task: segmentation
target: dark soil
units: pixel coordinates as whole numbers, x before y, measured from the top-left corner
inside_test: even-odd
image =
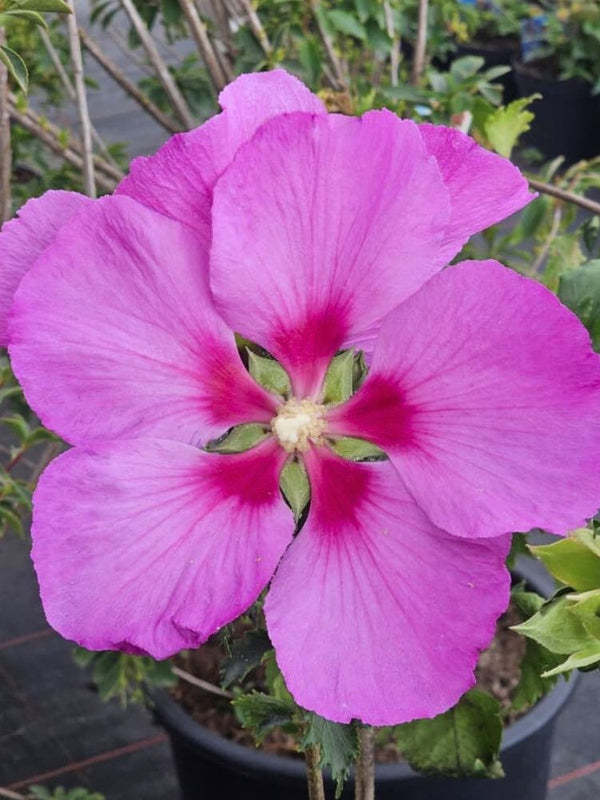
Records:
[[[499,620],[495,637],[488,649],[482,653],[476,670],[477,686],[488,692],[499,701],[504,712],[504,723],[508,724],[521,715],[511,711],[511,697],[520,677],[520,662],[524,652],[525,640],[508,628],[521,621],[513,606]],[[241,728],[228,699],[199,688],[181,679],[172,692],[173,696],[196,721],[226,738],[249,747],[254,747],[254,740],[250,733]],[[177,663],[180,668],[217,687],[220,685],[220,667],[226,655],[216,636],[213,638],[199,649],[183,653],[177,657]],[[282,731],[275,731],[267,736],[262,748],[270,753],[289,756],[298,756],[294,738]],[[398,761],[401,757],[394,743],[383,738],[376,753],[377,763],[388,763]],[[244,685],[246,689],[255,688],[264,689],[263,674],[260,668],[251,673]]]

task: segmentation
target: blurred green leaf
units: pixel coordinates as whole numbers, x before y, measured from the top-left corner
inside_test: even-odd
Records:
[[[16,52],[10,48],[4,45],[0,45],[0,59],[5,65],[9,72],[15,80],[22,91],[27,92],[29,79],[27,66],[21,56]]]
[[[558,295],[562,302],[576,314],[587,329],[591,337],[595,351],[600,350],[600,259],[589,262],[560,276],[558,287]]]
[[[325,768],[330,768],[332,777],[336,783],[335,799],[340,798],[345,780],[346,780],[358,754],[358,738],[355,724],[342,724],[330,721],[313,713],[308,714],[308,724],[301,745],[303,749],[311,745],[318,745],[320,754],[320,767]]]

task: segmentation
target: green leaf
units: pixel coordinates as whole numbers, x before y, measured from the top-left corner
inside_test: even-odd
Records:
[[[580,669],[600,663],[600,642],[595,643],[573,654],[560,665],[544,673],[544,677],[551,677],[565,672],[569,672],[574,669]]]
[[[10,48],[4,45],[0,45],[0,58],[23,92],[27,92],[29,76],[27,67],[21,56],[16,52]]]
[[[48,27],[47,23],[41,15],[35,11],[29,10],[20,10],[16,9],[14,10],[9,10],[0,14],[0,18],[9,17],[22,19],[33,23],[39,26],[47,29]],[[0,24],[4,24],[3,20]]]
[[[485,62],[483,58],[479,56],[464,56],[453,61],[450,68],[450,73],[455,80],[462,82],[476,74],[481,68]]]
[[[344,437],[332,441],[330,445],[332,450],[341,457],[348,460],[360,462],[365,461],[378,461],[387,460],[387,454],[377,446],[365,440],[352,437]]]
[[[464,694],[459,703],[448,711],[431,719],[420,719],[396,727],[394,731],[400,750],[413,768],[427,774],[440,774],[458,777],[472,776],[491,777],[501,777],[503,773],[498,757],[501,742],[502,728],[499,702],[480,690],[474,689]]]
[[[514,710],[520,710],[532,706],[552,688],[557,679],[542,677],[542,674],[556,666],[563,657],[554,653],[531,639],[527,639],[525,652],[520,664],[520,679],[514,690],[511,706]]]
[[[365,28],[356,17],[346,11],[334,9],[326,12],[328,20],[335,30],[341,33],[364,41],[367,37],[367,33]]]
[[[298,461],[289,460],[284,467],[281,473],[280,480],[280,488],[285,498],[293,512],[296,523],[298,522],[310,498],[310,484],[306,472],[302,463]]]
[[[569,610],[571,603],[567,595],[562,594],[547,602],[534,616],[517,626],[513,626],[514,630],[534,640],[554,653],[569,654],[583,649],[595,643],[593,638],[578,619]]]
[[[581,623],[588,632],[600,642],[600,587],[595,590],[569,597],[572,601],[572,605],[569,610]]]
[[[249,423],[233,427],[220,438],[206,444],[204,449],[208,452],[224,454],[232,454],[244,452],[252,448],[262,441],[269,435],[269,431],[264,424],[258,423]]]
[[[317,90],[322,73],[323,65],[320,45],[314,36],[304,36],[298,45],[298,58],[304,71],[307,83],[313,88]]]
[[[40,12],[72,13],[68,4],[62,0],[21,0],[20,8]]]
[[[308,717],[308,726],[301,743],[303,750],[310,745],[318,745],[320,754],[320,767],[330,767],[333,778],[336,782],[335,798],[340,798],[344,783],[347,778],[358,753],[358,739],[356,727],[351,724],[342,724],[330,721],[311,712]]]
[[[557,292],[561,277],[570,271],[580,267],[585,260],[584,254],[581,247],[581,239],[578,232],[560,234],[552,241],[543,276],[544,284],[553,291]]]
[[[3,505],[0,508],[0,534],[1,536],[6,525],[7,526],[13,529],[12,530],[20,536],[24,538],[25,534],[23,524],[17,513],[16,513],[11,509]]]
[[[558,285],[558,295],[562,302],[576,314],[587,329],[591,337],[593,346],[596,351],[600,351],[600,259],[589,261],[589,262],[561,276]]]
[[[354,350],[350,349],[342,352],[333,358],[326,372],[324,383],[324,390],[323,403],[327,404],[332,403],[341,403],[351,397],[353,389],[354,367],[355,355]]]
[[[600,550],[598,540],[589,529],[579,529],[566,538],[548,545],[536,546],[530,546],[531,552],[540,559],[555,578],[579,592],[584,592],[600,588]]]
[[[261,356],[247,348],[249,372],[256,381],[267,390],[286,398],[290,396],[292,392],[291,382],[287,373],[284,369],[278,362],[271,358]]]
[[[521,98],[497,109],[488,117],[484,126],[484,131],[494,150],[509,159],[513,149],[521,135],[530,129],[530,124],[534,117],[534,113],[526,109],[532,102],[540,97],[540,95],[532,95],[525,98]]]
[[[239,720],[243,727],[251,730],[256,740],[260,744],[268,733],[276,727],[283,727],[287,729],[294,725],[294,717],[297,707],[293,704],[281,700],[263,693],[253,691],[252,693],[240,696],[232,702]]]
[[[228,687],[237,682],[241,682],[251,670],[258,666],[267,652],[273,647],[266,631],[256,630],[245,633],[243,637],[235,641],[232,646],[230,655],[224,662],[221,669],[221,682],[223,687]]]
[[[28,422],[19,414],[15,414],[10,416],[0,418],[0,423],[6,426],[19,438],[20,442],[24,442],[30,434],[30,430]]]

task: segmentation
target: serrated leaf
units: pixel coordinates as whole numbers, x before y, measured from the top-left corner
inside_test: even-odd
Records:
[[[478,689],[473,689],[465,694],[458,703],[448,711],[431,719],[420,719],[395,727],[394,733],[403,755],[414,769],[427,774],[440,774],[458,777],[475,776],[500,777],[501,768],[498,758],[502,733],[502,723],[500,717],[500,705],[495,699]]]
[[[576,617],[569,612],[571,602],[566,594],[554,598],[548,602],[535,614],[529,619],[519,625],[513,627],[513,629],[525,636],[534,640],[554,653],[569,654],[586,648],[594,644],[594,639]]]
[[[586,592],[600,587],[600,553],[598,549],[598,541],[592,532],[586,529],[579,529],[566,538],[548,545],[530,546],[531,552],[541,560],[553,576],[563,583],[579,592]]]
[[[207,452],[225,454],[234,454],[244,452],[255,446],[265,439],[270,433],[263,423],[249,423],[233,427],[218,439],[206,444],[204,448]]]
[[[547,693],[556,683],[556,679],[542,677],[543,673],[559,664],[563,656],[553,653],[532,639],[527,639],[525,652],[520,664],[520,679],[514,690],[511,703],[511,707],[516,711],[527,708],[533,705]]]
[[[282,701],[295,706],[295,701],[288,689],[283,676],[276,661],[274,649],[264,658],[265,676],[265,682],[270,695]]]
[[[572,654],[572,655],[558,666],[544,673],[543,677],[547,678],[577,669],[582,669],[593,665],[600,664],[600,641]]]
[[[253,378],[262,386],[269,391],[286,398],[290,396],[292,391],[291,382],[287,373],[281,365],[273,359],[261,356],[247,348],[248,362],[249,371]]]
[[[291,460],[286,463],[281,473],[280,480],[280,488],[294,514],[295,521],[298,522],[310,498],[310,483],[305,469],[302,463],[298,461]]]
[[[367,38],[367,32],[364,26],[360,23],[358,19],[348,12],[338,9],[333,9],[326,12],[327,19],[333,28],[340,33],[356,38],[363,41]]]
[[[235,641],[232,646],[230,655],[224,662],[221,669],[221,685],[226,688],[243,680],[250,671],[258,666],[267,652],[273,647],[266,631],[258,630],[245,633],[243,637]]]
[[[243,695],[231,702],[243,727],[251,730],[257,742],[261,743],[269,732],[275,728],[281,726],[287,729],[294,725],[294,717],[296,710],[296,706],[266,694],[255,691],[249,694]]]
[[[513,149],[521,135],[530,129],[530,124],[534,117],[534,113],[526,109],[532,102],[540,97],[540,95],[533,95],[518,99],[493,111],[486,120],[484,127],[485,134],[494,150],[509,159]]]
[[[344,437],[332,441],[330,445],[332,450],[338,455],[345,459],[358,462],[387,460],[387,456],[384,451],[372,443],[362,439],[351,437]]]
[[[27,67],[21,56],[15,51],[4,45],[0,45],[0,59],[4,64],[23,92],[27,92],[29,76]]]
[[[589,261],[589,262],[560,276],[558,287],[558,295],[561,301],[576,314],[588,331],[591,337],[595,351],[600,351],[600,259]]]
[[[332,403],[340,403],[346,400],[352,395],[354,379],[354,365],[355,355],[354,350],[350,349],[335,356],[332,360],[325,375],[324,386],[323,403],[327,404]]]
[[[336,783],[335,799],[340,798],[344,783],[347,778],[358,753],[358,739],[356,727],[351,724],[341,724],[330,721],[313,713],[308,714],[308,725],[301,744],[304,749],[310,745],[318,745],[320,754],[320,767],[330,767],[332,776]]]
[[[62,0],[21,0],[20,8],[41,12],[72,13],[68,4]]]

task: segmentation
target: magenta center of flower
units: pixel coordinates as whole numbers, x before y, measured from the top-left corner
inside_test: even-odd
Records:
[[[308,449],[310,440],[318,445],[323,444],[323,436],[326,428],[325,407],[308,399],[298,400],[293,398],[277,408],[277,414],[271,422],[271,429],[281,445],[288,452],[304,452]]]

